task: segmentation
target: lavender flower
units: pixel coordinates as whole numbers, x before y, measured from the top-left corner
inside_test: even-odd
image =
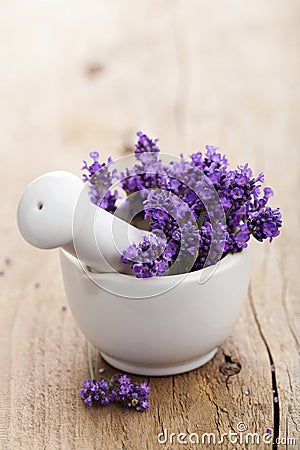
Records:
[[[112,402],[123,401],[123,403],[130,407],[134,407],[137,411],[142,412],[146,411],[150,406],[149,400],[150,388],[146,381],[140,384],[136,383],[132,383],[129,376],[116,374],[109,379],[102,376],[100,380],[95,379],[88,379],[84,381],[83,386],[80,390],[80,395],[86,405],[90,406],[99,405],[105,406]]]
[[[145,238],[139,245],[134,243],[124,252],[121,258],[124,264],[130,264],[136,276],[140,278],[145,278],[197,270],[216,263],[220,258],[232,253],[240,252],[247,247],[251,236],[260,241],[267,239],[271,241],[280,234],[282,219],[279,208],[273,209],[267,205],[274,192],[270,187],[263,187],[264,176],[261,172],[256,177],[247,163],[229,171],[227,158],[219,152],[219,147],[207,145],[204,153],[199,151],[190,155],[189,160],[182,155],[180,159],[164,165],[159,157],[158,141],[139,131],[135,151],[136,164],[127,168],[125,172],[109,171],[110,158],[107,163],[99,163],[99,154],[95,152],[89,153],[94,162],[89,166],[86,162],[83,169],[88,171],[88,175],[84,175],[84,180],[90,182],[91,202],[113,213],[116,209],[117,191],[111,192],[110,188],[117,179],[128,197],[128,205],[136,206],[137,200],[144,210],[139,213],[139,219],[149,222],[149,229],[157,236]],[[132,199],[137,192],[140,199]]]
[[[138,162],[131,168],[127,168],[125,172],[121,172],[119,176],[120,184],[128,196],[129,195],[137,191],[141,191],[157,187],[161,187],[165,185],[165,181],[167,177],[164,166],[158,158],[158,153],[161,151],[157,145],[158,139],[152,140],[145,134],[140,131],[137,133],[138,139],[137,143],[135,146],[135,156]]]
[[[105,371],[105,369],[100,369],[99,372],[101,380],[97,380],[94,376],[94,371],[92,361],[92,350],[90,342],[87,342],[87,346],[88,362],[91,378],[84,381],[83,386],[80,390],[80,395],[84,402],[86,404],[90,406],[97,405],[105,406],[112,402],[122,401],[128,406],[133,406],[137,411],[142,412],[147,410],[150,406],[148,399],[150,392],[150,386],[145,382],[140,384],[136,383],[132,383],[131,378],[125,374],[114,374],[110,379],[102,375]]]
[[[147,278],[155,276],[165,275],[168,268],[167,259],[163,251],[165,247],[165,240],[157,235],[153,234],[144,237],[142,242],[137,246],[134,242],[129,248],[123,252],[121,259],[123,263],[131,265],[137,278]]]
[[[116,209],[116,201],[119,197],[117,190],[113,192],[110,191],[111,186],[113,185],[113,181],[116,175],[116,171],[110,172],[109,170],[109,166],[112,162],[112,160],[109,156],[107,163],[99,163],[99,153],[95,151],[94,152],[90,152],[89,156],[95,161],[89,166],[87,162],[83,160],[84,164],[82,170],[88,171],[88,175],[85,173],[83,176],[83,182],[89,182],[89,190],[91,202],[100,207],[112,213],[114,213]]]
[[[83,387],[80,391],[80,396],[84,399],[84,403],[92,407],[94,404],[99,404],[104,406],[110,403],[109,392],[109,387],[107,381],[103,380],[99,381],[95,379],[89,379],[84,381]]]
[[[255,238],[259,241],[269,238],[270,242],[272,241],[274,237],[278,236],[280,232],[279,229],[282,225],[281,214],[279,208],[273,209],[269,207],[266,207],[252,213],[250,211],[248,222],[252,233]]]
[[[122,259],[124,263],[130,264],[138,278],[148,278],[154,276],[166,275],[169,268],[169,273],[184,273],[192,267],[198,255],[199,243],[199,235],[195,218],[188,205],[177,196],[170,192],[159,190],[151,190],[147,198],[144,203],[145,207],[145,218],[150,220],[151,229],[158,234],[145,237],[139,245],[132,244],[128,249],[123,252]],[[158,236],[163,232],[164,238]],[[175,263],[174,267],[171,266]]]
[[[127,395],[126,402],[127,406],[133,406],[137,411],[142,412],[146,411],[150,406],[148,399],[150,393],[150,389],[149,385],[145,382],[144,382],[139,385],[138,383],[134,383],[130,385],[131,391],[130,389],[130,393]]]
[[[147,135],[139,131],[138,133],[137,131],[138,140],[136,145],[135,146],[135,154],[137,158],[141,161],[143,160],[142,155],[148,153],[158,153],[160,150],[157,145],[158,139],[154,139],[154,140],[150,139]]]

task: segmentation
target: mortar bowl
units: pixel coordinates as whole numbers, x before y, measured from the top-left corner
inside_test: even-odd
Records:
[[[63,250],[60,251],[61,264],[65,289],[71,311],[81,331],[90,342],[98,348],[104,360],[121,371],[150,376],[174,375],[192,370],[201,366],[213,358],[218,348],[229,335],[243,308],[249,283],[249,250],[245,248],[242,252],[225,256],[217,265],[183,275],[175,275],[141,279],[118,273],[93,273],[76,258]]]

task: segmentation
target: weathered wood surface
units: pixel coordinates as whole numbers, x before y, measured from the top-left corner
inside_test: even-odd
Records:
[[[299,448],[299,315],[299,181],[300,115],[299,0],[270,0],[243,2],[237,0],[189,1],[72,1],[60,2],[31,0],[26,2],[0,2],[0,48],[1,62],[0,83],[1,201],[0,266],[5,272],[0,278],[0,449],[134,449],[181,448],[180,444],[158,444],[157,435],[165,428],[174,433],[224,433],[237,430],[238,423],[243,422],[250,432],[265,433],[268,427],[282,438],[298,438],[297,445],[278,445],[278,448]],[[101,148],[103,155],[123,155],[132,144],[138,128],[160,137],[161,147],[168,153],[190,152],[209,143],[218,143],[234,163],[248,161],[254,168],[265,172],[267,181],[276,191],[276,203],[283,208],[284,229],[280,238],[271,245],[252,245],[252,281],[246,306],[239,322],[212,362],[200,369],[180,376],[150,379],[152,408],[144,415],[112,405],[98,410],[85,407],[77,394],[82,382],[88,375],[85,341],[75,324],[69,310],[63,311],[61,305],[66,302],[56,251],[46,252],[31,248],[19,236],[15,222],[16,205],[22,190],[31,179],[48,170],[65,169],[78,173],[81,162],[89,150]],[[233,445],[206,444],[200,448],[246,448],[245,444]],[[94,351],[94,362],[99,367],[105,365]],[[274,403],[273,390],[278,391],[278,403]],[[10,266],[3,260],[11,257]],[[263,443],[259,448],[272,448]]]

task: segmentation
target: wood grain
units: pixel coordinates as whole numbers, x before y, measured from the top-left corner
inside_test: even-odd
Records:
[[[5,272],[0,277],[0,449],[131,449],[184,448],[178,443],[158,444],[157,435],[164,429],[174,433],[215,433],[218,438],[229,430],[236,431],[239,422],[246,424],[248,431],[263,434],[270,427],[276,437],[299,439],[295,445],[279,445],[272,448],[300,448],[299,427],[299,330],[300,326],[299,289],[299,207],[300,87],[299,26],[300,5],[297,0],[255,0],[251,2],[188,0],[106,1],[102,0],[63,2],[30,0],[26,2],[0,2],[0,50],[1,60],[0,85],[1,154],[0,191],[1,200],[0,267]],[[198,370],[174,377],[151,378],[151,409],[143,415],[114,405],[96,409],[85,407],[77,394],[82,382],[88,375],[85,341],[68,310],[62,310],[65,299],[57,252],[34,250],[22,240],[16,228],[15,217],[17,201],[25,185],[35,177],[48,170],[65,169],[79,174],[81,161],[91,149],[99,149],[104,156],[129,154],[138,128],[160,137],[161,149],[170,154],[189,153],[209,143],[218,143],[234,164],[248,161],[255,169],[265,171],[267,185],[274,187],[276,196],[273,204],[282,206],[284,221],[283,234],[271,244],[252,245],[252,279],[246,307],[231,336],[219,350],[214,360]],[[186,445],[185,448],[234,448],[226,441],[222,444]],[[106,366],[94,348],[93,359],[96,367]],[[233,447],[245,449],[244,443]]]

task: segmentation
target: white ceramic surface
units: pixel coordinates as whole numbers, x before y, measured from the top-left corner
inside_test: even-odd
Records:
[[[69,301],[70,307],[79,327],[88,340],[96,346],[107,361],[118,369],[137,374],[162,376],[186,372],[202,365],[213,357],[218,347],[229,335],[243,308],[249,282],[249,250],[245,249],[240,253],[226,256],[212,273],[210,268],[188,274],[184,276],[179,275],[146,279],[138,279],[132,276],[113,273],[99,274],[91,274],[83,270],[82,266],[73,256],[61,250],[61,263],[66,293]]]
[[[83,182],[78,177],[71,173],[64,171],[52,171],[44,174],[34,180],[25,188],[18,205],[17,217],[19,229],[22,235],[27,242],[36,247],[46,249],[55,248],[69,244],[72,240],[72,223],[75,206],[83,187]]]
[[[136,228],[117,217],[91,203],[89,196],[89,186],[73,174],[65,171],[54,171],[42,175],[29,184],[24,191],[18,205],[17,217],[19,229],[25,240],[35,247],[47,249],[62,247],[69,252],[77,255],[80,260],[98,272],[121,272],[132,273],[131,269],[120,261],[120,256],[124,250],[128,248],[132,242],[139,243],[148,232]]]

